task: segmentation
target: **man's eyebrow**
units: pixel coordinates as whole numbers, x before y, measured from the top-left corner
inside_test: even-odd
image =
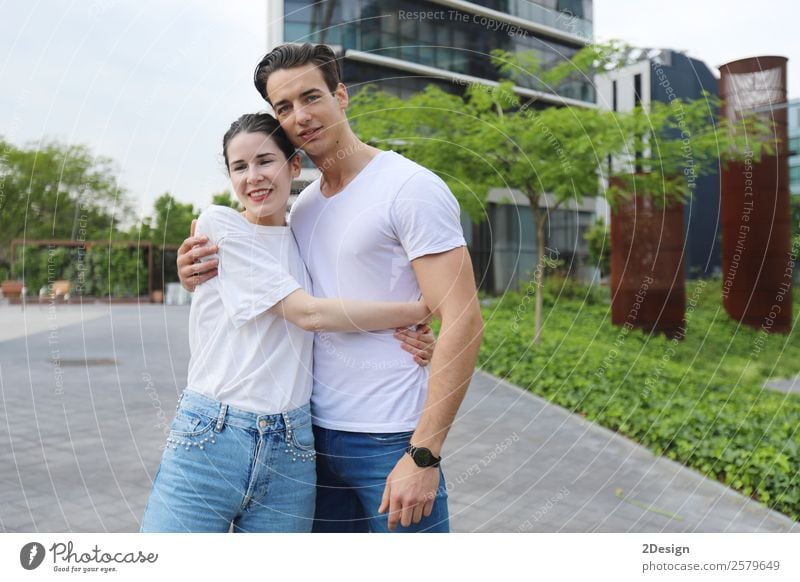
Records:
[[[315,87],[315,88],[306,89],[306,90],[300,93],[300,98],[305,97],[313,93],[322,93],[321,89]],[[288,99],[283,99],[276,102],[273,106],[273,108],[277,107],[283,104],[288,103]]]

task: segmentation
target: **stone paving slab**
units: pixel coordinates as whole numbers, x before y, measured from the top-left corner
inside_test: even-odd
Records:
[[[178,396],[184,385],[188,363],[188,307],[134,306],[103,307],[92,313],[77,313],[73,306],[59,306],[54,329],[52,314],[42,311],[38,329],[28,320],[6,318],[8,308],[0,308],[7,339],[0,342],[0,437],[6,446],[0,448],[0,532],[137,531]],[[616,532],[708,531],[715,532],[798,531],[797,523],[679,464],[654,456],[643,447],[485,373],[478,371],[444,449],[453,531]],[[85,361],[114,360],[116,365],[87,365]],[[83,361],[84,365],[59,365],[58,361]]]
[[[502,380],[478,371],[447,441],[446,466],[454,531],[616,532],[800,532],[800,526],[784,516],[676,462],[655,455],[634,442]]]
[[[800,376],[790,379],[779,379],[767,381],[764,385],[764,388],[790,394],[800,393]]]

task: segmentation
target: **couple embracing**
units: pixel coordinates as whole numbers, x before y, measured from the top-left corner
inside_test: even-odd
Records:
[[[483,331],[472,267],[460,224],[458,204],[444,182],[428,170],[394,152],[378,150],[357,139],[346,119],[348,96],[335,55],[328,46],[282,44],[263,58],[255,70],[254,85],[275,112],[242,115],[223,136],[223,154],[233,190],[244,211],[211,205],[198,219],[196,231],[180,248],[178,262],[181,282],[194,293],[190,316],[191,359],[186,390],[182,394],[143,519],[142,531],[324,532],[449,532],[447,493],[440,463],[442,446],[471,379]],[[298,196],[286,223],[286,208],[292,181],[300,172],[299,147],[323,173]],[[435,351],[426,323],[432,315],[442,321]]]

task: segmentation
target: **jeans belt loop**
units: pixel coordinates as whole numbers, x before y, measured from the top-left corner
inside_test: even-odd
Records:
[[[284,412],[280,414],[282,415],[284,421],[286,432],[285,434],[287,442],[291,441],[293,428],[292,427],[290,418],[288,412]]]
[[[214,430],[215,432],[220,433],[223,427],[224,422],[227,410],[227,405],[222,403],[220,410]]]
[[[177,400],[176,409],[177,410],[179,410],[180,406],[180,404],[184,395],[184,394],[183,390],[179,395]]]

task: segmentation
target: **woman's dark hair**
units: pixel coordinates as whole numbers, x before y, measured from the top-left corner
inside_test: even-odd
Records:
[[[271,104],[266,88],[268,77],[274,72],[281,69],[288,69],[313,64],[319,69],[329,90],[333,93],[341,80],[341,68],[334,52],[329,46],[322,44],[317,45],[306,43],[304,44],[285,44],[277,47],[263,57],[256,67],[254,74],[254,84],[258,92],[267,102]]]
[[[284,154],[287,160],[290,160],[297,152],[278,122],[273,116],[267,113],[256,113],[254,114],[244,114],[233,122],[223,137],[223,153],[226,170],[229,170],[229,164],[227,148],[231,140],[237,135],[241,133],[263,133],[270,136]]]

